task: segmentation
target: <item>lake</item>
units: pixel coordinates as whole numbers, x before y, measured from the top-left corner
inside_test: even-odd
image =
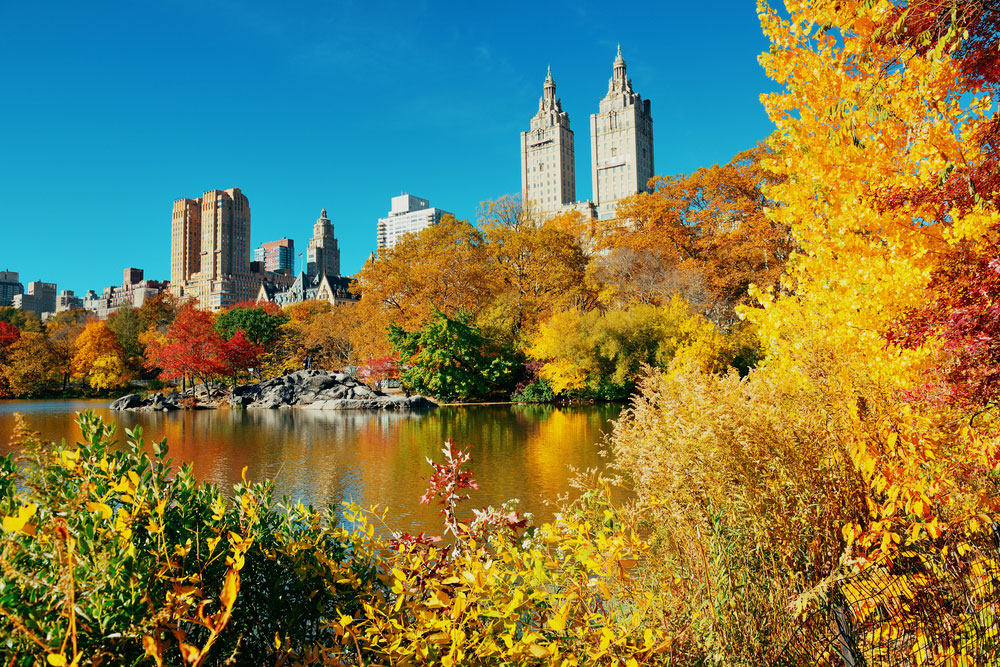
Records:
[[[441,447],[446,437],[471,447],[472,469],[479,484],[462,515],[468,515],[468,507],[497,506],[506,499],[519,498],[519,511],[533,512],[537,523],[553,516],[552,503],[561,495],[576,492],[570,487],[571,469],[602,467],[608,462],[601,455],[601,442],[622,409],[619,405],[591,405],[560,407],[545,405],[464,406],[410,412],[271,410],[215,410],[163,412],[110,412],[108,400],[48,400],[44,401],[0,401],[0,454],[9,453],[15,412],[23,414],[30,428],[47,440],[79,440],[74,414],[87,409],[118,423],[123,441],[125,427],[142,426],[147,443],[166,437],[174,463],[192,462],[197,478],[218,484],[229,492],[246,465],[248,480],[274,479],[277,498],[283,495],[320,507],[351,499],[361,504],[389,507],[388,523],[391,530],[441,533],[437,509],[418,503],[432,469],[424,458],[442,461]]]

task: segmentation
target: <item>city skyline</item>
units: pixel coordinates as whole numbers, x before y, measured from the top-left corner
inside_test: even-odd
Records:
[[[417,193],[461,218],[475,219],[478,202],[520,192],[518,137],[536,104],[549,65],[577,133],[576,174],[590,172],[586,119],[598,110],[619,42],[638,90],[655,104],[656,174],[673,174],[724,161],[767,136],[770,127],[756,97],[771,88],[754,59],[765,47],[752,5],[734,1],[720,25],[717,8],[654,9],[641,21],[591,6],[556,11],[562,29],[513,20],[518,12],[491,18],[467,8],[400,6],[387,25],[359,8],[315,5],[298,12],[251,4],[230,15],[220,3],[200,10],[182,1],[167,8],[135,8],[98,22],[90,11],[86,36],[72,29],[86,9],[70,5],[47,24],[44,39],[35,7],[0,8],[0,20],[24,28],[1,47],[13,102],[0,110],[8,130],[1,145],[0,224],[5,230],[0,266],[20,273],[22,282],[47,281],[79,293],[116,281],[122,266],[143,266],[151,279],[169,278],[170,206],[174,200],[211,188],[241,188],[253,201],[254,219],[250,246],[288,236],[302,249],[318,209],[329,209],[341,245],[343,274],[355,273],[375,247],[375,228],[388,200],[402,192]],[[227,20],[233,35],[220,35],[213,45],[197,41],[207,27],[191,22],[185,53],[176,49],[171,28],[196,17]],[[41,209],[52,209],[63,245],[53,253],[51,238],[40,238],[26,221]],[[709,26],[723,37],[711,53],[685,24]],[[577,177],[576,200],[592,199],[590,182]],[[702,63],[694,68],[679,66],[695,53]],[[657,24],[673,38],[656,37]],[[508,39],[516,24],[519,38]]]

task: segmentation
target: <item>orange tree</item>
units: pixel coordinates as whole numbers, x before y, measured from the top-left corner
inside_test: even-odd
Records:
[[[85,378],[91,387],[98,390],[122,385],[129,377],[125,354],[115,335],[104,321],[89,321],[77,338],[74,345],[75,352],[72,363],[74,376]]]

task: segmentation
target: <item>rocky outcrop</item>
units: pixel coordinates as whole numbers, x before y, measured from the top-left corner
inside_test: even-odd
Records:
[[[311,410],[385,410],[420,409],[438,407],[435,403],[422,396],[403,397],[399,396],[383,396],[367,399],[352,399],[348,398],[321,400],[305,406],[304,409]]]
[[[320,401],[339,399],[349,399],[370,400],[382,395],[345,373],[334,373],[318,370],[302,370],[279,378],[275,378],[261,383],[236,387],[227,401],[232,406],[265,409],[307,405]]]
[[[250,409],[270,409],[300,406],[315,410],[383,410],[414,409],[436,407],[433,402],[421,396],[410,397],[388,396],[372,389],[345,373],[335,373],[319,370],[304,370],[262,382],[235,387],[227,396],[198,407],[217,407],[225,405]],[[165,410],[180,409],[180,399],[192,397],[193,392],[189,390],[184,394],[155,395],[145,399],[136,394],[126,395],[111,404],[111,410]]]
[[[150,411],[171,411],[181,409],[179,403],[181,395],[177,393],[173,393],[168,395],[154,394],[148,398],[144,398],[137,394],[130,394],[122,397],[114,401],[109,408],[113,410]]]

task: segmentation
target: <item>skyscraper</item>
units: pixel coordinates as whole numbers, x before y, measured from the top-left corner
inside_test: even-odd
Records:
[[[576,196],[575,183],[574,135],[570,127],[569,115],[561,108],[561,101],[555,96],[556,86],[549,68],[543,87],[543,95],[540,99],[538,111],[531,119],[529,131],[521,133],[521,187],[524,206],[538,213],[552,212],[574,202]]]
[[[171,273],[170,278],[171,284],[179,288],[196,273],[200,270],[201,244],[201,199],[185,199],[176,200],[173,205],[171,237]]]
[[[325,275],[337,278],[340,274],[340,252],[337,240],[334,234],[334,227],[327,215],[326,209],[322,209],[320,216],[316,221],[313,228],[313,233],[307,248],[307,273],[312,276],[320,276]]]
[[[607,94],[599,103],[599,112],[590,116],[591,132],[591,159],[593,198],[599,217],[603,219],[613,217],[615,204],[619,199],[646,190],[648,181],[654,173],[651,103],[633,91],[631,80],[626,75],[626,64],[619,45]]]
[[[237,302],[252,299],[260,282],[250,274],[250,209],[248,199],[238,187],[225,190],[206,191],[201,198],[176,200],[173,207],[171,260],[171,289],[176,295],[198,299],[200,308],[214,310],[231,306]]]

